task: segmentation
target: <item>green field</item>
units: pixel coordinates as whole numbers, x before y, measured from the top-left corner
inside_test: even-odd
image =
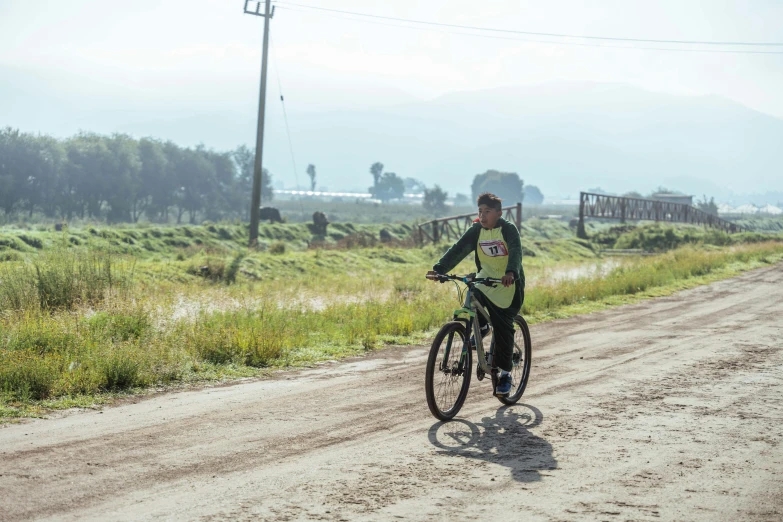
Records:
[[[262,225],[258,251],[246,249],[247,225],[227,223],[194,226],[75,227],[56,233],[50,225],[0,227],[0,418],[39,415],[48,409],[96,404],[126,393],[260,375],[283,368],[305,366],[390,345],[426,342],[457,306],[454,287],[427,282],[423,276],[448,245],[414,246],[411,224],[384,225],[333,223],[325,237],[314,237],[306,224]],[[730,236],[693,227],[589,225],[590,240],[577,240],[564,221],[532,219],[523,224],[524,265],[529,285],[523,312],[533,322],[590,311],[707,282],[783,259],[783,236],[749,233]],[[608,257],[600,253],[622,248],[642,249],[659,253],[653,256]],[[468,258],[457,271],[469,272],[472,264]]]

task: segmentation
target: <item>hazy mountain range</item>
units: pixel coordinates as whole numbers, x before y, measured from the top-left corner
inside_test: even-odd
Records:
[[[421,101],[395,90],[374,86],[358,86],[355,91],[329,85],[285,93],[289,125],[298,172],[295,176],[277,88],[270,84],[265,163],[278,183],[305,185],[307,163],[316,164],[318,185],[332,189],[366,189],[372,181],[368,169],[374,161],[384,162],[387,171],[420,179],[428,185],[439,184],[448,191],[468,193],[473,176],[488,169],[517,171],[526,183],[537,185],[549,198],[561,198],[595,186],[617,193],[633,190],[647,192],[660,185],[725,201],[742,202],[748,200],[775,203],[783,199],[783,120],[750,109],[735,102],[712,96],[688,97],[652,92],[623,84],[561,83],[446,94],[436,99]],[[139,91],[140,87],[82,85],[75,76],[68,79],[6,67],[0,72],[0,126],[10,125],[27,131],[66,136],[80,129],[104,133],[117,132],[155,136],[187,145],[201,143],[220,150],[255,141],[257,85],[229,85],[218,99],[196,86],[171,86],[177,91]]]

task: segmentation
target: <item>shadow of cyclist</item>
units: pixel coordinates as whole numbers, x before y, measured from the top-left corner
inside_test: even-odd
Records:
[[[455,455],[499,464],[510,468],[513,479],[522,482],[529,482],[541,480],[540,470],[556,469],[558,463],[552,454],[552,446],[546,440],[528,431],[543,422],[543,415],[537,408],[522,403],[512,406],[504,406],[498,409],[493,417],[485,417],[477,424],[461,419],[448,422],[437,422],[429,429],[428,436],[430,443],[440,449],[439,453]]]

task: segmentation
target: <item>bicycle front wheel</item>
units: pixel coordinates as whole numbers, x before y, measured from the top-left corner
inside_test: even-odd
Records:
[[[514,330],[514,345],[512,355],[512,372],[513,386],[512,393],[505,397],[498,397],[501,402],[507,405],[515,404],[519,400],[523,394],[527,385],[530,373],[531,363],[532,342],[530,332],[527,323],[521,315],[517,315],[514,320],[515,325]]]
[[[465,326],[459,322],[453,321],[444,325],[435,337],[430,352],[426,368],[425,383],[425,389],[428,407],[434,416],[442,421],[450,420],[458,413],[465,401],[470,384],[472,365],[472,353],[466,342]]]

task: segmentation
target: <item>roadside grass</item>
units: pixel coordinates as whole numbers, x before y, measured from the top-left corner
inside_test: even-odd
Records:
[[[617,225],[602,229],[593,234],[589,240],[595,244],[608,249],[637,249],[649,252],[663,252],[674,249],[687,244],[695,244],[719,246],[727,246],[739,244],[764,242],[775,236],[775,230],[768,230],[761,232],[746,232],[731,234],[715,229],[709,229],[694,225],[680,225],[656,223],[641,226],[629,225]]]
[[[425,343],[458,305],[453,286],[428,283],[422,275],[449,245],[403,248],[385,245],[250,252],[234,243],[204,247],[172,247],[144,258],[69,243],[49,246],[44,238],[40,250],[0,264],[0,419],[43,415],[47,410],[106,403],[124,395],[174,387],[251,377],[363,353],[386,345]],[[529,282],[535,283],[527,290],[524,313],[531,323],[588,312],[729,277],[743,271],[783,260],[783,243],[772,241],[721,246],[688,246],[655,257],[625,259],[609,271],[564,278],[536,278],[558,262],[569,268],[599,262],[593,244],[558,236],[560,225],[547,225],[551,238],[536,237],[525,242],[535,254],[524,258]],[[472,272],[472,259],[467,259],[455,271]]]
[[[783,261],[783,243],[777,242],[739,245],[725,249],[699,249],[688,246],[658,256],[631,261],[613,270],[605,277],[590,277],[562,281],[555,284],[536,287],[527,292],[523,313],[531,324],[548,320],[588,313],[645,299],[670,295],[678,291],[714,282],[735,276],[746,271],[771,265]]]

